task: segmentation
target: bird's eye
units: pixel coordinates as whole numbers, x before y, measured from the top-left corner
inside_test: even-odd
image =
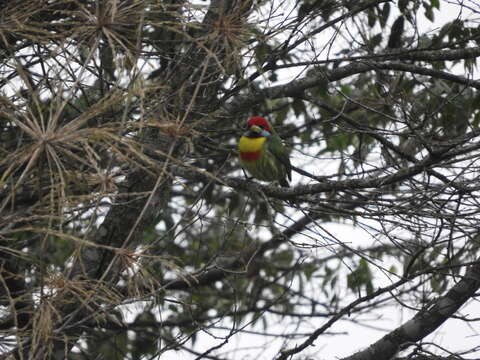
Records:
[[[259,125],[260,128],[263,129],[264,129],[264,126],[263,125]]]

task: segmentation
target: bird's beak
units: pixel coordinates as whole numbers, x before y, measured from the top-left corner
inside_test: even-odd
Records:
[[[253,125],[249,127],[248,131],[243,134],[244,135],[242,136],[255,138],[260,137],[267,137],[271,134],[270,133],[266,131],[259,126],[255,125]]]
[[[261,133],[263,129],[256,125],[252,125],[249,129],[249,130],[257,133]]]

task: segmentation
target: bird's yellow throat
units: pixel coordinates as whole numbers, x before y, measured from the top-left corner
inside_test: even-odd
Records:
[[[244,136],[242,136],[239,141],[238,148],[241,153],[245,153],[256,152],[260,151],[262,149],[263,145],[267,138],[265,137],[251,138]]]

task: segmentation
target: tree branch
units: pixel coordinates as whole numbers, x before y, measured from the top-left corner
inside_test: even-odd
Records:
[[[474,265],[467,269],[466,275],[443,296],[434,301],[432,305],[418,312],[413,318],[378,341],[366,349],[342,360],[390,360],[400,349],[403,344],[416,342],[422,339],[434,331],[456,312],[467,301],[473,297],[475,293],[480,287],[480,258],[478,264]]]
[[[480,143],[477,142],[470,145],[453,150],[431,154],[423,159],[408,167],[403,168],[394,173],[382,176],[373,175],[359,179],[355,179],[339,181],[333,181],[325,180],[319,183],[307,185],[300,185],[293,188],[285,188],[272,185],[265,185],[250,181],[234,178],[222,178],[203,171],[181,167],[176,167],[174,173],[179,176],[183,176],[187,178],[194,178],[208,181],[213,179],[218,183],[237,189],[248,191],[260,191],[271,197],[287,200],[294,199],[300,195],[310,195],[334,191],[350,190],[357,189],[376,189],[405,180],[423,172],[428,168],[466,153],[472,152],[480,149]],[[479,135],[479,131],[473,130],[465,136],[464,141]],[[462,191],[471,192],[478,187],[474,185],[471,187],[463,187]],[[452,149],[455,144],[449,144]]]
[[[302,95],[304,91],[323,84],[341,80],[360,73],[375,70],[392,70],[430,76],[454,82],[469,87],[480,89],[480,81],[470,79],[442,71],[430,69],[424,67],[396,62],[387,62],[359,61],[331,70],[323,70],[312,71],[306,76],[300,79],[292,81],[286,84],[275,86],[254,91],[247,95],[239,96],[233,101],[225,106],[223,111],[218,116],[222,117],[236,113],[243,112],[252,105],[259,104],[267,99],[275,99],[287,97],[298,97]],[[472,53],[476,53],[479,50],[475,49]],[[459,54],[455,53],[451,56]]]
[[[385,336],[367,349],[342,360],[390,360],[399,350],[402,344],[415,342],[420,340],[435,330],[457,311],[467,300],[471,298],[480,287],[480,261],[478,262],[470,267],[461,281],[456,284],[445,296],[441,297],[430,306],[422,310],[406,323],[397,329]],[[282,351],[276,360],[285,360],[313,345],[315,340],[343,316],[350,313],[356,306],[363,302],[368,301],[380,295],[393,290],[414,278],[420,275],[431,271],[431,269],[402,278],[388,287],[381,288],[371,294],[367,295],[356,300],[344,308],[321,327],[316,330],[301,344],[291,349]]]

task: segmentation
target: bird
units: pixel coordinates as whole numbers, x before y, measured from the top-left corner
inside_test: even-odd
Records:
[[[281,187],[288,187],[291,176],[290,149],[283,144],[281,139],[265,117],[254,116],[247,120],[247,130],[240,138],[238,143],[239,159],[241,165],[250,175],[259,180],[270,182],[277,181]]]

